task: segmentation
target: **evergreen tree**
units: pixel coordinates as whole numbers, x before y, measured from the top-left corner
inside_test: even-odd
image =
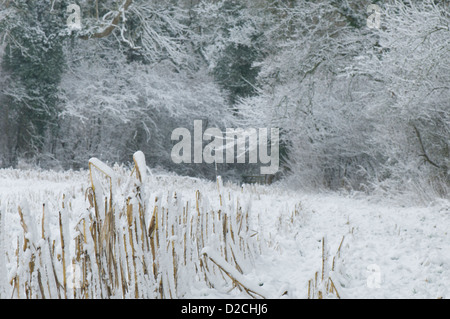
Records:
[[[67,35],[64,17],[65,8],[63,0],[52,5],[51,1],[40,0],[19,0],[10,2],[9,7],[10,14],[1,26],[6,35],[6,48],[2,68],[10,74],[10,82],[4,90],[8,99],[8,105],[10,112],[14,114],[17,124],[14,136],[15,144],[13,152],[18,156],[30,157],[42,152],[46,136],[53,136],[57,133],[59,108],[58,101],[58,87],[65,64],[63,50],[64,39]]]

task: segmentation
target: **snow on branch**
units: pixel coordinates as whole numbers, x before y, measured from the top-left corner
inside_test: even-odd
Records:
[[[132,0],[126,0],[122,6],[120,8],[117,13],[107,27],[106,27],[101,31],[89,35],[81,36],[81,39],[86,40],[92,38],[103,38],[109,36],[112,32],[118,25],[121,19],[125,12],[133,2]]]
[[[260,298],[267,299],[267,293],[258,286],[248,280],[237,270],[231,265],[223,258],[209,247],[205,247],[200,254],[205,255],[225,273],[231,280],[242,288],[249,295],[253,298],[255,298],[255,295],[259,296]]]

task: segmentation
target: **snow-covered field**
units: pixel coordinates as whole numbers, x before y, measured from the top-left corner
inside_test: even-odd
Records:
[[[89,199],[89,171],[63,172],[0,170],[0,298],[106,297],[183,298],[298,298],[319,297],[318,292],[325,298],[450,298],[450,202],[443,200],[421,207],[408,205],[399,201],[374,199],[370,197],[351,197],[331,193],[311,194],[292,191],[277,185],[270,186],[225,184],[184,177],[142,173],[142,184],[127,169],[116,167],[114,173],[118,189],[114,189],[115,230],[112,257],[116,259],[112,277],[98,274],[107,268],[103,263],[108,260],[108,251],[104,252],[106,257],[95,256],[94,251],[103,252],[91,244],[102,242],[88,234],[86,223],[94,220],[95,211]],[[151,237],[152,213],[161,212],[156,222],[159,241],[154,252],[144,239],[141,250],[139,238]],[[63,271],[63,262],[68,270],[80,264],[83,284],[70,286],[69,274]],[[136,221],[134,230],[127,229],[127,214],[142,216],[146,231],[140,232]],[[116,279],[118,289],[110,292],[105,287]],[[131,237],[136,239],[134,249],[127,243]],[[104,203],[105,212],[111,207]],[[77,241],[84,241],[83,249]],[[128,258],[132,249],[134,258]],[[84,220],[84,231],[80,226]],[[101,239],[107,241],[107,234]]]

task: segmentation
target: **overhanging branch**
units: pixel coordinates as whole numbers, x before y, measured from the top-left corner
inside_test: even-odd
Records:
[[[84,40],[86,40],[92,38],[101,38],[109,36],[119,23],[122,16],[123,12],[127,10],[130,5],[132,4],[132,0],[126,0],[122,7],[120,8],[119,12],[114,18],[109,25],[103,31],[94,33],[94,34],[82,36],[80,38]]]
[[[441,166],[432,161],[426,152],[425,148],[423,144],[422,138],[420,132],[416,126],[414,125],[412,125],[414,129],[420,145],[422,153],[420,156],[424,158],[424,160],[433,166],[437,168],[441,168]]]

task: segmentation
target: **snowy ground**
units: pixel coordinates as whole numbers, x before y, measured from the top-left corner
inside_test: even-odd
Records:
[[[284,234],[282,253],[263,256],[258,264],[256,272],[262,277],[271,278],[274,284],[278,286],[288,282],[296,297],[306,297],[305,283],[318,268],[317,264],[320,254],[320,238],[325,234],[331,247],[331,252],[336,251],[341,239],[345,235],[341,270],[343,274],[339,292],[342,298],[450,298],[450,207],[448,202],[432,207],[408,207],[396,205],[392,203],[372,202],[368,198],[354,199],[336,195],[298,195],[298,199],[309,213],[297,235],[294,239],[291,234]]]
[[[283,298],[308,298],[308,282],[321,267],[322,259],[322,238],[326,237],[331,257],[335,254],[343,238],[341,256],[336,266],[335,283],[341,298],[450,298],[450,202],[442,200],[426,207],[400,205],[399,202],[378,200],[367,197],[354,198],[336,194],[308,194],[285,190],[279,187],[247,186],[243,189],[236,185],[226,185],[227,191],[239,193],[251,203],[252,217],[256,224],[255,234],[263,234],[266,244],[254,261],[252,268],[245,273],[246,279],[257,284],[273,298],[278,297],[287,291]],[[22,172],[10,170],[0,170],[0,206],[2,213],[25,198],[31,199],[38,205],[48,201],[51,196],[61,198],[62,194],[78,194],[81,199],[88,184],[87,172],[74,173]],[[170,186],[189,193],[199,189],[214,189],[215,183],[186,178],[172,177],[153,177],[155,181],[151,187],[157,190]],[[190,295],[184,297],[196,297],[226,298],[225,293],[193,289]],[[295,210],[299,215],[293,224],[290,217]],[[19,229],[19,225],[9,225]]]

